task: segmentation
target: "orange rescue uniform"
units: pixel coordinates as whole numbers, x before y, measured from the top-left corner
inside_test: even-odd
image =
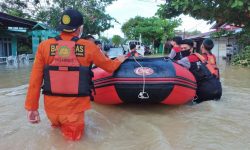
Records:
[[[41,87],[43,82],[43,73],[45,65],[49,65],[53,60],[55,56],[50,56],[51,52],[51,48],[58,42],[53,38],[44,41],[39,45],[37,51],[30,78],[30,81],[27,95],[25,103],[25,108],[28,110],[38,110],[39,104],[39,100]],[[61,115],[67,115],[81,113],[90,108],[90,96],[82,97],[70,97],[54,96],[44,95],[44,102],[45,110],[48,116],[52,123],[56,121],[50,118],[56,118],[48,114]],[[84,53],[84,57],[77,57],[79,63],[83,66],[90,66],[92,63],[108,72],[112,72],[116,70],[120,66],[121,62],[117,59],[113,60],[108,59],[100,50],[95,44],[89,41],[83,39],[79,39],[76,43],[77,44],[85,46]],[[69,41],[75,36],[78,36],[74,33],[66,33],[62,32],[60,36],[62,40]]]

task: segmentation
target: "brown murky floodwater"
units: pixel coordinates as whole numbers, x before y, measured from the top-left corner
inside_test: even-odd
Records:
[[[86,130],[84,138],[77,142],[66,141],[61,135],[58,129],[51,128],[43,110],[43,100],[41,99],[40,109],[41,123],[37,125],[32,125],[27,122],[24,107],[24,102],[30,70],[31,66],[23,66],[16,69],[0,66],[0,149],[3,150],[237,150],[250,150],[250,69],[235,67],[226,67],[223,64],[220,66],[223,86],[223,95],[221,101],[211,101],[192,106],[188,105],[178,106],[152,105],[125,105],[113,106],[101,105],[93,103],[93,108],[86,112]]]

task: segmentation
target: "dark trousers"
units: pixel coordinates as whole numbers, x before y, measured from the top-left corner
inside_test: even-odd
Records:
[[[198,85],[197,92],[198,99],[196,100],[194,101],[198,103],[199,103],[203,101],[212,100],[219,100],[221,97],[222,93],[222,89],[221,82],[214,76],[208,79],[203,80],[196,84]]]

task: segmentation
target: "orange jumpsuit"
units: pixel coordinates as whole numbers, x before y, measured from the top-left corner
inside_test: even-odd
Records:
[[[54,96],[44,95],[44,105],[47,115],[53,126],[59,126],[64,135],[68,138],[74,140],[80,139],[84,128],[84,111],[90,108],[90,97],[70,97]],[[44,66],[50,64],[53,60],[55,56],[50,56],[51,50],[51,46],[56,43],[56,39],[49,39],[42,42],[38,47],[30,78],[30,81],[25,103],[25,110],[38,110],[39,104],[39,100],[41,87],[43,82],[43,74]],[[117,59],[111,60],[104,56],[104,55],[97,46],[93,43],[83,39],[79,39],[76,44],[83,45],[85,46],[84,57],[77,57],[79,63],[83,66],[88,66],[92,63],[108,72],[112,72],[116,70],[120,66],[121,62]],[[62,32],[60,36],[61,36],[62,40],[70,41],[75,35],[76,37],[75,33],[68,33]]]

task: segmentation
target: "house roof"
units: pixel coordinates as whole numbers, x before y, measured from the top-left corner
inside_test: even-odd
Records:
[[[226,23],[216,23],[209,29],[217,29]]]
[[[42,23],[38,23],[31,29],[34,30],[43,30],[52,29],[50,27]]]
[[[216,23],[209,29],[213,29],[218,30],[218,29],[231,30],[240,29],[241,27],[233,25],[234,24],[222,23]]]
[[[187,37],[189,39],[203,38],[208,38],[211,34],[216,32],[216,30],[212,30],[214,31],[211,31],[199,34]]]
[[[4,13],[0,12],[0,26],[9,27],[16,27],[31,28],[37,24],[37,22],[21,18],[17,17]]]
[[[208,32],[203,33],[192,36],[187,37],[187,38],[192,39],[207,38],[209,38],[211,34],[221,31],[221,30],[232,31],[235,33],[241,32],[242,30],[242,28],[234,26],[235,25],[230,25],[226,23],[217,23],[213,25],[210,29],[214,29]]]

